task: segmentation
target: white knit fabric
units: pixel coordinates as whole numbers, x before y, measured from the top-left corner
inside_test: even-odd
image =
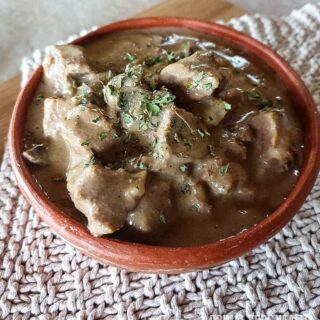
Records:
[[[83,255],[52,233],[46,225],[42,223],[18,190],[6,152],[2,165],[0,175],[0,319],[192,319],[208,319],[213,315],[224,315],[226,319],[258,319],[274,319],[276,315],[296,315],[295,319],[320,319],[320,179],[302,208],[292,221],[278,234],[265,244],[243,257],[218,267],[202,271],[176,275],[154,275],[128,272],[114,267],[105,266]],[[287,60],[302,77],[319,105],[320,95],[320,6],[307,5],[286,17],[274,19],[258,15],[243,17],[231,20],[228,25],[249,34],[274,49]],[[41,62],[43,52],[37,51],[32,58],[25,59],[22,66],[23,82],[27,79],[32,69]]]

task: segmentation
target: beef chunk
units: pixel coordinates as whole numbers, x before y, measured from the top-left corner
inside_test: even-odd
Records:
[[[208,215],[212,214],[212,200],[208,199],[204,185],[200,182],[196,182],[191,179],[185,179],[184,181],[178,184],[177,189],[175,193],[175,204],[180,212],[182,212],[184,217],[188,216],[194,216],[195,214]]]
[[[161,227],[171,222],[172,221],[172,217],[169,210],[172,205],[170,194],[170,183],[166,181],[157,181],[157,183],[150,184],[146,189],[146,193],[145,194],[137,206],[128,216],[128,224],[132,226],[136,229],[142,232],[146,233],[150,233],[156,230],[161,231]]]
[[[88,227],[91,233],[97,236],[114,232],[122,227],[125,223],[128,213],[135,207],[145,191],[145,184],[147,173],[144,171],[132,174],[127,172],[122,169],[116,170],[112,170],[93,163],[84,168],[82,163],[80,163],[67,172],[67,186],[71,198],[74,203],[76,208],[86,216],[88,220]]]
[[[117,112],[121,107],[121,89],[124,87],[132,88],[137,87],[141,79],[142,75],[142,69],[141,65],[128,65],[125,72],[118,75],[112,78],[103,89],[104,97],[106,103],[107,103],[110,115],[113,118]]]
[[[254,132],[255,137],[253,143],[255,155],[261,159],[261,165],[259,170],[263,171],[271,165],[278,164],[281,168],[286,169],[288,168],[288,163],[293,160],[293,155],[290,149],[292,142],[293,134],[288,120],[285,115],[279,112],[268,111],[266,112],[261,112],[252,118],[249,124]]]
[[[221,76],[214,62],[214,58],[211,52],[197,51],[189,57],[182,59],[175,63],[169,65],[162,70],[160,74],[160,82],[167,86],[169,88],[175,91],[180,91],[189,99],[198,101],[213,94],[214,90],[219,86]]]
[[[226,194],[251,195],[253,190],[250,190],[246,187],[247,177],[243,168],[238,163],[229,162],[221,157],[215,157],[213,158],[208,158],[208,159],[198,163],[195,167],[194,174],[199,180],[204,182],[209,186],[210,190],[213,195],[228,195]]]
[[[84,50],[80,47],[75,45],[58,45],[51,47],[48,51],[43,64],[45,72],[46,80],[56,89],[58,94],[67,95],[72,95],[75,91],[76,85],[76,81],[77,77],[87,74],[93,74],[92,70],[88,64],[84,54]]]
[[[118,139],[116,131],[113,125],[105,116],[100,109],[93,105],[81,106],[83,105],[76,105],[76,100],[68,99],[51,98],[44,101],[44,113],[43,126],[45,134],[54,138],[62,137],[65,142],[76,147],[86,147],[98,153],[103,151],[115,143]]]
[[[191,157],[200,158],[208,153],[207,146],[208,144],[209,134],[206,127],[202,124],[199,121],[192,113],[185,110],[174,107],[168,107],[162,113],[160,123],[157,133],[157,144],[154,152],[161,158],[168,158],[173,155],[180,157]]]
[[[196,115],[200,117],[201,117],[206,124],[216,126],[223,120],[227,113],[231,108],[231,105],[221,99],[216,98],[212,97],[207,97],[193,104],[192,103],[190,110]]]

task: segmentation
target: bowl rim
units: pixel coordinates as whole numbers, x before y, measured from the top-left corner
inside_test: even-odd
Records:
[[[98,238],[91,235],[85,227],[58,208],[49,200],[36,182],[22,156],[23,146],[24,121],[29,104],[42,77],[43,71],[42,66],[38,67],[33,73],[17,98],[10,123],[9,134],[9,148],[12,168],[20,190],[35,209],[40,218],[48,224],[51,229],[72,245],[87,255],[106,264],[119,266],[129,270],[162,273],[175,273],[196,270],[218,265],[243,255],[267,240],[282,228],[294,215],[301,206],[309,193],[316,179],[320,164],[320,144],[319,115],[315,104],[311,95],[301,79],[283,58],[266,46],[247,35],[223,25],[193,19],[169,17],[149,17],[124,20],[103,26],[71,42],[75,44],[80,44],[86,41],[112,32],[133,29],[168,27],[186,28],[221,37],[238,44],[257,55],[276,71],[286,86],[296,92],[295,107],[298,111],[298,102],[307,124],[304,129],[305,154],[300,174],[295,185],[288,196],[275,211],[255,225],[237,234],[222,240],[208,244],[186,247],[171,247],[147,245],[106,238]]]

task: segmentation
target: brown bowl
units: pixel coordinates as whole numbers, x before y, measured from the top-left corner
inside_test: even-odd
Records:
[[[30,79],[19,95],[13,111],[9,133],[9,145],[12,166],[19,186],[22,192],[40,216],[51,228],[55,232],[72,245],[87,255],[107,264],[115,265],[131,270],[164,273],[177,273],[215,266],[240,256],[251,250],[266,241],[282,228],[293,216],[304,202],[314,183],[318,173],[320,162],[319,116],[314,102],[310,94],[300,78],[280,56],[267,47],[246,35],[224,26],[212,23],[180,18],[144,18],[117,22],[103,27],[73,42],[79,44],[93,37],[109,33],[128,29],[158,27],[183,27],[225,38],[238,44],[257,55],[269,65],[280,77],[290,92],[294,105],[303,125],[304,131],[304,161],[296,184],[287,198],[273,213],[254,226],[236,235],[214,243],[199,246],[185,247],[168,247],[144,245],[105,238],[96,238],[89,233],[85,226],[74,220],[54,205],[46,196],[32,175],[25,161],[22,157],[24,125],[29,105],[42,78],[43,70],[40,66],[32,75]]]

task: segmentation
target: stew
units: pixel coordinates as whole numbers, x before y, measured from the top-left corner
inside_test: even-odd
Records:
[[[298,177],[303,155],[303,132],[286,88],[275,72],[256,56],[241,47],[223,39],[185,29],[160,28],[117,32],[88,41],[84,46],[68,45],[54,46],[48,51],[44,63],[44,77],[30,106],[25,133],[25,158],[29,161],[32,172],[45,193],[61,209],[86,225],[93,235],[157,245],[174,246],[187,246],[209,243],[234,235],[255,224],[274,211],[290,192]]]

